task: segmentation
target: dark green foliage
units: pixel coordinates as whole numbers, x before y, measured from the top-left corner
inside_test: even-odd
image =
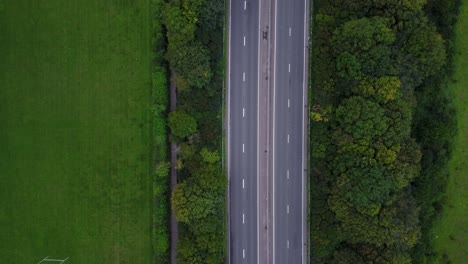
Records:
[[[193,134],[197,129],[197,124],[195,119],[190,115],[182,111],[178,110],[171,112],[168,117],[168,124],[171,130],[172,134],[179,138],[184,138],[189,136]]]
[[[179,263],[205,263],[220,264],[224,259],[225,243],[225,197],[226,179],[222,171],[220,156],[221,146],[221,109],[223,81],[223,37],[224,1],[210,0],[193,0],[189,1],[171,0],[165,6],[164,18],[168,40],[168,51],[166,55],[171,70],[174,74],[177,87],[177,109],[169,115],[169,126],[180,146],[178,158],[181,164],[178,173],[179,183],[172,194],[172,207],[179,224],[179,240],[177,248],[177,259]]]
[[[326,123],[320,118],[311,119],[311,136],[311,227],[312,263],[411,263],[412,249],[429,248],[417,244],[421,236],[425,238],[427,217],[433,212],[441,197],[435,189],[444,186],[446,175],[439,170],[439,180],[431,183],[435,175],[428,173],[428,167],[435,166],[435,161],[443,160],[439,165],[445,164],[448,155],[445,151],[449,145],[447,139],[453,131],[453,116],[448,103],[440,93],[441,82],[434,82],[434,75],[444,68],[446,57],[446,42],[422,11],[425,1],[351,1],[338,0],[334,1],[318,1],[314,17],[312,64],[313,105],[329,109]],[[441,126],[446,119],[449,123],[447,127]],[[433,195],[423,202],[424,195]]]
[[[154,127],[153,132],[154,155],[156,166],[156,170],[154,174],[153,189],[153,241],[154,263],[169,263],[169,246],[170,242],[169,233],[169,176],[170,163],[166,160],[168,159],[167,136],[167,125],[168,89],[167,73],[163,56],[165,52],[165,40],[163,27],[161,10],[164,4],[164,0],[152,0],[151,2],[153,25],[153,60],[152,83],[153,90],[152,93],[154,99],[153,108]]]

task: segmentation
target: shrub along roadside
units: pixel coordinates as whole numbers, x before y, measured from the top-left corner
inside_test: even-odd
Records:
[[[169,176],[170,164],[168,160],[167,123],[168,91],[167,74],[163,57],[165,50],[165,44],[161,13],[164,0],[151,0],[151,5],[153,29],[153,40],[152,38],[153,54],[152,91],[154,100],[152,112],[154,120],[153,135],[155,170],[153,184],[153,202],[154,206],[153,211],[153,245],[154,263],[169,263]]]
[[[167,34],[168,44],[166,56],[171,70],[174,74],[177,87],[177,109],[171,113],[169,123],[172,134],[171,140],[176,140],[179,146],[178,159],[178,184],[172,193],[171,202],[174,213],[179,223],[179,239],[177,247],[177,261],[181,263],[222,263],[225,255],[225,239],[224,220],[226,179],[222,170],[220,157],[221,143],[221,128],[223,68],[223,29],[224,1],[212,0],[183,1],[178,0],[170,0],[163,7],[163,19]]]

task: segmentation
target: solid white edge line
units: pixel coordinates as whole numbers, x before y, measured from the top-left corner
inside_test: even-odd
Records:
[[[303,46],[304,52],[304,57],[303,61],[304,65],[303,82],[303,108],[307,107],[306,106],[307,95],[306,90],[306,76],[308,76],[308,71],[306,68],[306,60],[307,52],[306,54],[307,49],[306,48],[308,44],[306,43],[307,39],[307,0],[304,0],[304,48]],[[305,171],[304,173],[305,151],[306,144],[307,143],[303,142],[302,147],[303,156],[302,157],[302,200],[302,231],[301,229],[302,239],[301,249],[302,257],[302,263],[305,264],[306,262],[306,256],[304,256],[304,249],[305,245],[304,236],[304,228],[305,224],[304,219],[304,214],[305,202],[304,191],[305,185],[304,187]],[[305,117],[304,113],[305,109],[302,109],[302,115],[303,115],[302,119],[303,127],[302,131],[303,135],[301,136],[303,141],[305,136]]]
[[[277,34],[277,0],[274,0],[275,8],[275,12],[274,19],[275,17],[274,29],[275,33],[274,34],[274,48],[273,53],[274,51],[273,66],[273,139],[272,139],[273,163],[274,165],[275,157],[275,107],[276,85],[276,66],[277,60],[276,62]],[[273,246],[272,244],[273,250],[273,259],[272,263],[275,264],[275,249],[276,245],[275,240],[275,228],[274,224],[275,220],[275,169],[273,164],[272,177],[272,184],[273,188],[272,193],[272,222]]]
[[[230,131],[231,127],[230,122],[230,77],[231,71],[230,73],[231,53],[231,18],[232,2],[233,1],[229,0],[229,10],[228,35],[228,52],[227,75],[227,102],[228,106],[227,113],[227,150],[226,148],[227,156],[227,173],[228,177],[227,192],[227,212],[229,217],[230,215],[230,175],[230,157],[229,153],[230,149]],[[231,239],[230,235],[231,231],[230,221],[228,218],[227,222],[228,228],[228,243],[227,241],[228,247],[227,251],[228,253],[228,264],[232,263],[231,262]]]
[[[260,108],[260,71],[261,73],[260,64],[260,45],[261,39],[260,35],[261,29],[261,0],[259,0],[258,3],[258,36],[257,59],[257,263],[260,263],[260,255],[259,251],[260,247],[260,222],[259,220],[260,216],[259,212],[260,208],[259,205],[259,172],[260,150],[259,144],[260,144],[259,138],[260,138],[259,130]]]

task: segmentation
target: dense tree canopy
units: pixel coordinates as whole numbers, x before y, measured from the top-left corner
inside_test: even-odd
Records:
[[[311,143],[312,169],[311,173],[312,189],[311,209],[312,215],[312,252],[314,261],[318,263],[411,263],[410,253],[421,235],[419,212],[413,192],[412,184],[417,180],[421,170],[421,152],[419,144],[411,137],[412,119],[417,100],[415,90],[425,79],[439,71],[444,64],[446,56],[444,40],[427,18],[422,9],[426,1],[375,0],[361,1],[334,0],[319,2],[315,17],[312,79],[314,88],[313,107],[310,115],[312,124]]]

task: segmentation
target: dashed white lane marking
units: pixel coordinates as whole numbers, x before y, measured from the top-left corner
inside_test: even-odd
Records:
[[[245,182],[243,178],[242,183],[242,188],[245,189]]]
[[[245,224],[245,214],[243,214],[242,219],[243,224]]]
[[[243,82],[245,82],[245,72],[243,72]]]
[[[290,99],[288,99],[288,108],[290,108]]]
[[[287,240],[287,247],[289,250],[289,240]]]
[[[287,179],[289,179],[289,170],[287,170]]]
[[[289,36],[291,36],[291,27],[289,27]]]
[[[242,144],[243,153],[245,153],[245,146],[246,145]]]
[[[243,249],[243,258],[245,258],[245,249]]]
[[[243,45],[246,46],[246,39],[244,35],[243,40]]]
[[[289,214],[289,205],[287,205],[287,214]]]
[[[289,63],[288,66],[288,72],[290,72],[291,68]]]
[[[243,108],[243,117],[245,117],[245,108]]]
[[[289,133],[287,136],[287,142],[288,144],[290,140],[289,139]]]
[[[246,10],[246,1],[244,1],[244,10]]]

